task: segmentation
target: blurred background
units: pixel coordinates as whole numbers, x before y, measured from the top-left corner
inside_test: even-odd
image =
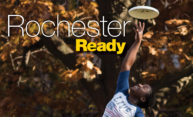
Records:
[[[21,15],[26,19],[23,26],[24,30],[27,22],[31,20],[36,20],[41,24],[46,20],[56,21],[58,14],[61,20],[67,20],[71,24],[77,20],[82,20],[86,25],[89,20],[95,20],[99,21],[104,15],[107,21],[117,20],[121,22],[129,20],[133,21],[137,20],[129,16],[128,11],[131,7],[139,5],[145,5],[147,0],[53,0],[0,0],[0,116],[3,117],[101,117],[104,111],[105,106],[112,97],[115,91],[117,78],[122,60],[134,40],[134,33],[132,30],[132,23],[126,27],[126,36],[120,36],[116,39],[120,42],[127,41],[127,46],[124,53],[120,56],[115,53],[79,53],[75,52],[75,43],[76,37],[67,35],[68,30],[68,26],[64,23],[59,26],[60,33],[60,37],[55,36],[48,38],[41,35],[32,38],[26,35],[22,36],[20,28],[11,28],[11,36],[8,37],[7,25],[8,21],[8,15],[13,14]],[[131,71],[130,78],[130,84],[131,86],[137,83],[148,83],[152,86],[156,96],[156,103],[154,107],[143,110],[147,117],[193,117],[193,80],[192,82],[193,71],[193,0],[152,0],[151,5],[159,10],[160,14],[158,18],[145,21],[146,27],[143,41],[135,63]],[[101,35],[95,38],[91,38],[86,35],[81,38],[94,42],[102,41],[106,42],[111,41],[112,37],[104,37]],[[37,24],[31,23],[28,28],[28,32],[33,35],[38,32]],[[42,29],[48,34],[52,31],[58,29],[51,24],[47,23]],[[21,23],[21,19],[17,17],[13,17],[10,23],[15,25]],[[86,31],[95,34],[95,30],[86,28]],[[103,28],[94,23],[93,22],[92,26],[99,29]],[[77,22],[76,27],[82,27]],[[118,26],[114,23],[114,27]],[[119,33],[115,31],[111,33]]]

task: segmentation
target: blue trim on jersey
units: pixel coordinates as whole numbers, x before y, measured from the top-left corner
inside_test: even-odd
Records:
[[[145,117],[142,111],[139,107],[137,107],[137,111],[136,112],[135,117]]]

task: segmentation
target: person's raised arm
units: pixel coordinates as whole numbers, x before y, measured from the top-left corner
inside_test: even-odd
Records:
[[[135,35],[135,41],[132,45],[128,51],[126,56],[123,61],[121,68],[121,72],[120,72],[118,77],[117,84],[116,93],[122,91],[123,91],[129,88],[129,84],[128,77],[129,79],[130,70],[136,58],[137,53],[140,46],[143,34],[143,30],[144,30],[145,25],[143,22],[143,26],[140,22],[138,26],[136,23],[136,28],[134,29],[136,34]]]
[[[130,48],[127,52],[127,53],[122,63],[121,70],[121,72],[130,70],[135,61],[137,53],[141,43],[143,37],[143,33],[145,26],[144,22],[142,25],[140,21],[139,23],[140,24],[136,24],[136,28],[134,28],[135,32],[135,40],[131,47]]]

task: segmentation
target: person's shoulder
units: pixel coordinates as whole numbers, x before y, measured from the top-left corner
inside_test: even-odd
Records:
[[[135,117],[145,117],[143,112],[141,108],[139,107],[138,106],[135,114]]]
[[[137,106],[137,112],[143,112],[141,108]]]
[[[119,91],[115,93],[115,95],[119,93],[121,93],[125,95],[125,96],[129,96],[128,89],[124,89],[126,90]]]

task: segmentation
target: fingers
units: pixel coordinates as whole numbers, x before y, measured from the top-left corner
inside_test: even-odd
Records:
[[[136,35],[138,31],[139,33],[139,30],[138,29],[133,27],[133,29],[135,33]]]
[[[145,23],[143,21],[143,25],[142,29],[144,30],[145,26]]]
[[[141,23],[140,21],[139,24],[140,30],[142,28]]]
[[[135,22],[135,28],[133,28],[135,31],[144,30],[145,26],[145,23],[144,22],[142,23],[139,21],[140,22],[136,21]]]
[[[136,19],[135,24],[136,29],[138,29],[138,21]]]

